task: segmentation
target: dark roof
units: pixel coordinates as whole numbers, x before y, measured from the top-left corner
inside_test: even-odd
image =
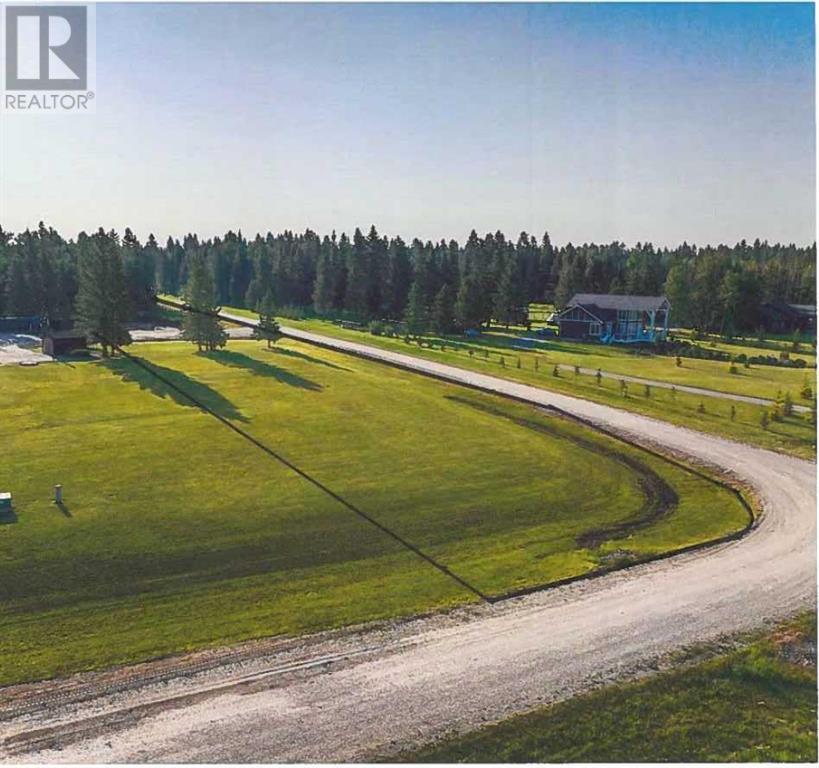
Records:
[[[570,302],[566,307],[557,314],[558,318],[562,319],[564,315],[575,309],[578,309],[585,313],[595,321],[599,322],[603,322],[603,320],[595,314],[593,310],[599,310],[599,307],[592,305],[588,305],[574,304]]]
[[[665,296],[646,296],[578,293],[574,295],[566,307],[579,306],[595,306],[601,309],[614,310],[628,310],[655,311],[665,308],[666,305],[670,306]]]

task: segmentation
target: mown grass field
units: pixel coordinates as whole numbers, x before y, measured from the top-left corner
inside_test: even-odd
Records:
[[[435,745],[404,757],[408,762],[547,763],[574,762],[794,762],[815,763],[817,759],[816,614],[793,621],[735,651],[675,672],[662,674],[642,682],[617,685]]]
[[[16,519],[0,525],[0,685],[257,637],[296,633],[443,608],[477,599],[474,595],[231,430],[132,361],[119,359],[0,369],[0,408],[4,440],[0,488],[14,493]],[[707,540],[744,527],[748,514],[733,494],[666,461],[549,414],[372,363],[285,340],[268,351],[261,342],[233,342],[217,353],[201,354],[182,342],[133,345],[130,350],[155,371],[276,451],[310,475],[487,594],[498,595]],[[51,503],[54,483],[64,485],[64,508]]]
[[[546,350],[509,350],[491,337],[473,342],[464,339],[425,337],[423,344],[342,328],[329,322],[316,320],[297,321],[285,320],[284,324],[297,328],[479,371],[639,413],[712,434],[809,459],[816,458],[816,427],[810,422],[808,413],[796,413],[778,422],[772,421],[763,429],[761,421],[764,406],[650,386],[648,396],[642,384],[629,382],[627,396],[622,396],[618,379],[604,379],[598,384],[593,374],[576,374],[561,368],[558,378],[552,374],[555,364],[596,368],[633,376],[644,376],[678,385],[705,386],[706,382],[697,372],[707,368],[719,380],[710,382],[714,388],[721,380],[742,381],[748,372],[740,366],[738,374],[728,374],[728,364],[683,358],[683,366],[678,369],[673,358],[636,356],[618,349],[602,348],[597,345],[569,345],[554,340]],[[815,390],[816,369],[799,371],[759,366],[751,369],[750,377],[755,381],[743,394],[761,397],[775,397],[777,390],[790,391],[796,404],[810,404],[799,399],[799,390],[805,377]],[[601,361],[582,357],[575,347],[593,347],[601,354],[612,354],[615,365],[597,365]],[[256,320],[257,314],[246,310],[229,310]],[[652,372],[645,365],[658,366]]]

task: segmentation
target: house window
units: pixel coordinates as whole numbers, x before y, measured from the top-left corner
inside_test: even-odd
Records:
[[[593,322],[589,324],[589,336],[599,336],[601,332],[601,324],[598,322]]]

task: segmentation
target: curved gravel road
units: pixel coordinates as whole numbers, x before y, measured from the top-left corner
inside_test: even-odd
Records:
[[[205,672],[65,706],[55,705],[0,723],[0,758],[16,761],[195,762],[348,761],[388,755],[454,731],[464,731],[613,680],[643,674],[664,663],[669,654],[696,643],[716,641],[730,633],[753,629],[816,604],[816,464],[706,435],[613,408],[457,368],[287,328],[289,336],[542,405],[552,405],[612,429],[723,468],[753,487],[761,498],[765,515],[743,540],[489,606],[473,606],[452,613],[305,639],[301,646],[267,654],[246,662],[228,662]]]

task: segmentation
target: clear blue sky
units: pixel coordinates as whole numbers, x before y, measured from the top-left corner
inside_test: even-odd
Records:
[[[164,237],[194,231],[208,237],[225,231],[346,230],[374,223],[382,233],[463,240],[470,230],[551,233],[554,241],[732,242],[756,237],[799,243],[815,240],[814,12],[811,4],[265,5],[97,5],[97,113],[81,117],[4,117],[0,133],[0,224],[15,231],[44,220],[69,235],[101,225]]]

